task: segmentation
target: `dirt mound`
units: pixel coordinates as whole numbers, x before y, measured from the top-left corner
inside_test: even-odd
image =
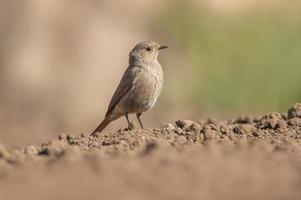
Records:
[[[84,134],[77,136],[69,134],[59,134],[58,139],[36,146],[29,146],[24,148],[8,150],[2,145],[0,149],[0,194],[8,199],[28,198],[33,199],[89,199],[106,198],[115,199],[119,198],[126,199],[213,199],[217,198],[230,199],[248,198],[253,199],[301,199],[301,174],[300,170],[301,164],[301,104],[297,104],[288,110],[288,114],[271,113],[261,117],[240,117],[234,120],[220,121],[210,120],[201,123],[188,120],[179,120],[172,124],[166,124],[161,129],[129,130],[123,130],[91,136]]]

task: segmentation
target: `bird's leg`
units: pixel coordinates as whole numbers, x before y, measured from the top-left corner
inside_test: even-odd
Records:
[[[131,122],[130,121],[128,115],[128,113],[126,113],[125,116],[128,123],[128,130],[132,130],[135,129],[135,124]]]
[[[140,116],[143,114],[141,113],[137,113],[136,115],[142,129],[144,129],[143,125],[141,121]]]
[[[131,123],[130,122],[128,117],[128,113],[125,114],[125,115],[128,125],[129,127]]]

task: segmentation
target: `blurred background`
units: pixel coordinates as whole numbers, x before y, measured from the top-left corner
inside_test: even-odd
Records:
[[[0,0],[0,143],[10,146],[18,146],[41,142],[55,137],[61,132],[77,134],[92,131],[103,118],[112,95],[128,63],[128,52],[141,40],[152,40],[171,47],[160,55],[159,59],[165,70],[165,87],[156,107],[142,116],[146,127],[159,127],[164,123],[186,118],[196,120],[212,116],[224,117],[243,114],[258,114],[271,111],[283,112],[294,102],[300,102],[301,96],[301,2],[280,0],[193,0],[187,1],[175,0],[161,1],[157,0],[151,1],[130,0],[126,1],[108,0],[30,0],[26,1],[8,0]],[[120,119],[108,126],[107,131],[127,126],[125,119]]]

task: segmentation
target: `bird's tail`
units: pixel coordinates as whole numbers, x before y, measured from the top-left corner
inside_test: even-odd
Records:
[[[91,134],[91,135],[95,135],[95,133],[99,132],[99,133],[112,121],[108,115],[98,126]]]

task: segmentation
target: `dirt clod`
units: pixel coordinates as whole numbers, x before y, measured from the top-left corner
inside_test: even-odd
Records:
[[[34,146],[29,146],[25,148],[24,153],[26,154],[33,155],[37,155],[38,153],[38,149]]]
[[[279,113],[271,113],[264,116],[259,120],[258,125],[257,123],[258,128],[265,129],[277,129],[285,126],[285,123],[282,117]]]
[[[292,118],[288,120],[288,124],[292,126],[297,126],[301,127],[301,118]]]
[[[239,125],[234,127],[233,130],[234,133],[244,135],[251,136],[257,129],[257,128],[251,125],[247,124],[241,124]]]
[[[164,124],[162,127],[162,129],[169,131],[174,131],[176,128],[173,124],[169,123],[168,124]]]
[[[288,119],[294,118],[298,117],[296,118],[301,118],[301,103],[296,103],[295,105],[291,107],[288,111]]]

